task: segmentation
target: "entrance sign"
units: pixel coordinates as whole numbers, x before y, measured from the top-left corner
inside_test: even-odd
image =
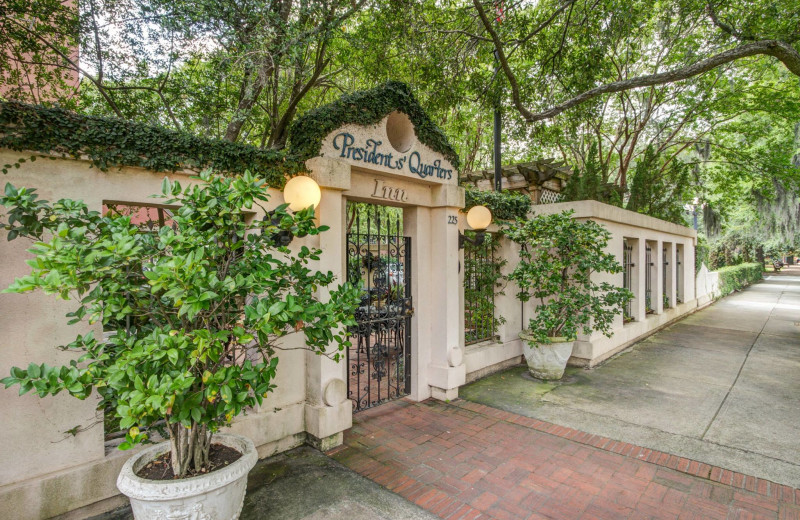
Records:
[[[384,166],[394,170],[403,170],[404,168],[423,179],[434,176],[438,179],[449,180],[453,178],[453,168],[443,168],[442,159],[434,159],[431,165],[424,163],[419,152],[415,151],[409,154],[397,156],[381,148],[383,142],[370,138],[366,140],[363,147],[358,145],[354,136],[346,132],[342,132],[335,135],[332,142],[335,150],[340,151],[339,158],[349,159],[357,162],[360,161],[372,165]]]
[[[359,411],[407,395],[416,401],[429,398],[454,399],[465,380],[463,312],[462,289],[463,258],[458,248],[461,223],[457,213],[464,204],[464,189],[458,185],[459,177],[451,151],[436,151],[450,146],[426,144],[438,142],[430,136],[435,126],[425,127],[420,134],[407,115],[398,109],[372,124],[343,123],[337,128],[329,129],[319,144],[318,160],[309,165],[326,190],[320,207],[327,215],[326,222],[344,223],[338,244],[330,243],[326,250],[341,277],[361,288],[361,303],[358,309],[345,369],[330,367],[331,372],[345,380],[353,411]],[[333,251],[341,251],[342,257],[333,258]],[[420,135],[431,141],[421,142]]]
[[[372,172],[379,172],[424,182],[430,184],[458,185],[458,172],[444,155],[433,150],[417,138],[414,127],[405,114],[394,112],[375,125],[364,126],[347,123],[326,136],[322,141],[319,155],[349,164],[355,168]]]
[[[386,185],[384,181],[379,179],[375,179],[375,185],[374,190],[371,196],[377,198],[400,202],[408,202],[408,197],[404,189]]]

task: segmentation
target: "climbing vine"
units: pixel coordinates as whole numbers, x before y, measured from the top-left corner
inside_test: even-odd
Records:
[[[308,112],[296,119],[290,130],[288,147],[292,156],[300,162],[319,155],[322,143],[325,137],[338,128],[346,124],[355,124],[363,126],[373,125],[379,122],[387,115],[396,110],[405,113],[413,123],[416,135],[419,141],[441,154],[458,170],[460,164],[459,159],[444,133],[429,118],[412,93],[409,86],[404,83],[396,81],[389,81],[375,88],[346,95],[334,102]]]
[[[187,133],[116,119],[82,115],[59,108],[50,108],[13,102],[0,102],[0,147],[22,152],[36,152],[88,159],[93,166],[105,171],[113,167],[133,166],[158,171],[173,172],[186,169],[200,171],[207,168],[239,175],[248,170],[265,179],[270,187],[283,187],[285,176],[301,170],[302,164],[287,159],[283,151],[265,150],[238,143],[200,138]],[[16,163],[2,165],[3,174],[25,162],[27,158],[21,158]]]
[[[492,191],[484,191],[467,187],[465,195],[465,206],[464,211],[468,211],[472,206],[483,205],[489,208],[495,220],[516,220],[517,218],[526,219],[532,204],[530,197],[523,193],[505,190],[500,192]]]
[[[706,264],[707,268],[711,268],[710,259],[709,260],[710,248],[707,239],[701,235],[697,239],[697,244],[695,248],[695,273],[698,274],[703,264]]]
[[[495,338],[500,325],[506,321],[505,317],[495,314],[495,297],[502,294],[503,284],[502,267],[508,262],[504,259],[497,259],[497,251],[500,238],[498,234],[486,233],[483,243],[472,243],[476,233],[466,231],[469,240],[465,242],[464,259],[464,291],[465,313],[465,342],[469,344]]]

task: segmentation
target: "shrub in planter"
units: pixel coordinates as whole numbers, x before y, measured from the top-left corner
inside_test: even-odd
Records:
[[[70,322],[104,323],[104,329],[116,329],[105,342],[89,332],[63,347],[81,354],[66,367],[32,363],[26,368],[14,368],[2,382],[6,386],[19,385],[20,395],[32,391],[42,397],[65,392],[84,400],[96,389],[101,398],[100,409],[112,410],[127,433],[122,450],[148,440],[150,427],[164,420],[169,437],[171,470],[177,478],[208,472],[213,435],[250,407],[260,404],[272,389],[278,362],[279,339],[302,328],[306,348],[337,359],[348,344],[346,328],[354,324],[353,313],[358,301],[358,290],[346,284],[333,288],[333,273],[315,271],[310,263],[319,258],[320,250],[303,246],[294,251],[275,243],[284,231],[299,237],[325,232],[326,226],[315,226],[313,208],[290,214],[280,205],[269,220],[252,219],[252,209],[268,201],[267,186],[248,172],[234,179],[204,171],[193,186],[185,187],[165,179],[162,186],[162,204],[174,206],[173,225],[148,232],[131,221],[131,216],[105,215],[89,210],[82,201],[62,200],[51,204],[38,198],[34,190],[7,185],[0,203],[5,207],[8,238],[25,237],[33,239],[31,273],[16,280],[5,292],[23,293],[37,289],[75,302],[75,309],[67,315]],[[331,285],[330,299],[319,301],[315,291]]]
[[[507,278],[519,287],[518,298],[521,302],[536,301],[536,314],[528,322],[528,330],[521,334],[527,345],[526,358],[534,376],[546,379],[560,379],[579,331],[587,334],[597,330],[608,336],[614,317],[622,314],[626,303],[633,295],[626,289],[593,279],[594,274],[622,272],[622,266],[613,255],[605,251],[610,235],[608,231],[593,221],[580,222],[572,218],[572,210],[556,214],[536,216],[528,220],[518,220],[505,233],[511,240],[521,245],[520,261]],[[533,367],[532,363],[543,363],[545,366]]]

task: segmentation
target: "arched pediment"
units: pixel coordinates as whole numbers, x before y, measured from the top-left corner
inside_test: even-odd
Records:
[[[458,184],[458,157],[441,130],[432,122],[416,100],[407,85],[397,82],[389,82],[373,89],[344,96],[335,102],[305,114],[293,125],[289,143],[293,154],[302,161],[319,156],[345,161],[356,168],[403,176],[437,184]]]

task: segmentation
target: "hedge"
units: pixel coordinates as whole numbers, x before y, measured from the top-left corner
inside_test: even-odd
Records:
[[[494,220],[516,220],[517,218],[526,219],[531,209],[532,203],[530,197],[523,193],[504,190],[500,192],[492,191],[485,191],[467,187],[465,194],[465,211],[469,210],[472,206],[483,205],[489,208],[492,214]]]
[[[188,133],[114,118],[81,115],[64,109],[0,101],[0,147],[22,152],[29,151],[88,159],[93,166],[105,171],[112,167],[133,166],[158,171],[172,172],[185,169],[201,170],[207,168],[239,175],[247,170],[265,179],[270,187],[282,188],[286,178],[305,170],[304,161],[318,155],[324,138],[337,128],[350,123],[366,126],[377,123],[390,113],[398,109],[408,115],[420,141],[446,157],[457,170],[460,164],[458,156],[445,135],[429,117],[416,99],[408,85],[395,81],[390,81],[378,87],[346,95],[334,102],[303,114],[291,126],[287,150],[265,150],[249,145],[199,137]],[[29,159],[21,158],[16,163],[0,165],[0,171],[6,173],[12,166],[17,168]]]
[[[88,159],[93,166],[105,171],[113,167],[132,166],[158,171],[174,172],[187,169],[199,171],[207,168],[239,175],[248,170],[265,179],[269,186],[281,188],[285,182],[285,176],[302,171],[302,164],[288,159],[283,151],[261,149],[244,144],[199,137],[184,132],[113,118],[82,115],[67,110],[13,102],[0,102],[0,147],[22,152],[31,151]],[[14,164],[1,165],[3,174],[27,160],[23,157]]]
[[[721,296],[724,296],[741,289],[751,284],[762,280],[763,272],[763,265],[759,263],[744,263],[739,265],[723,267],[717,270],[719,277],[719,281]]]

